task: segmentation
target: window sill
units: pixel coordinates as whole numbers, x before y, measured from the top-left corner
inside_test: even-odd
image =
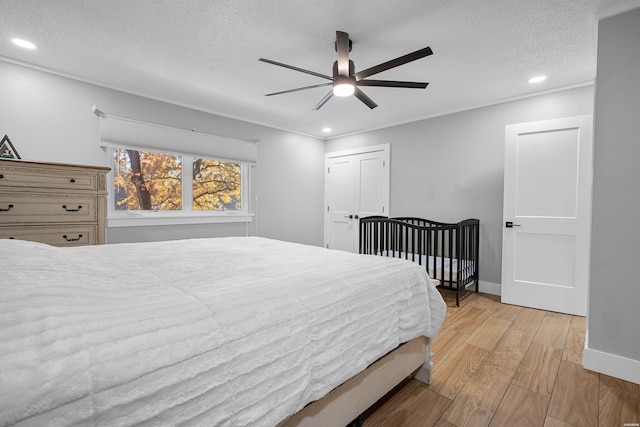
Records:
[[[194,214],[171,215],[148,212],[137,212],[126,215],[109,216],[107,219],[108,228],[117,227],[159,226],[166,225],[212,224],[215,223],[244,223],[251,222],[253,215],[249,214],[202,215]]]

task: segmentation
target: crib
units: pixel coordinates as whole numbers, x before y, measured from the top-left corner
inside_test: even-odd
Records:
[[[382,216],[371,216],[360,219],[359,249],[360,254],[369,254],[407,259],[424,266],[429,276],[438,282],[437,287],[443,290],[455,292],[456,306],[460,305],[461,297],[470,291],[479,292],[478,279],[479,219],[468,219],[455,223],[443,223],[421,218],[404,217],[390,218]]]

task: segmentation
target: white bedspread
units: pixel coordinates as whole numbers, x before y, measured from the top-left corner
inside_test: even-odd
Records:
[[[127,425],[272,426],[334,388],[400,344],[420,335],[434,337],[440,327],[446,306],[420,266],[396,259],[348,253],[254,237],[191,240],[69,248],[57,248],[32,242],[0,240],[1,265],[0,284],[0,426],[42,426],[75,425],[123,426]]]

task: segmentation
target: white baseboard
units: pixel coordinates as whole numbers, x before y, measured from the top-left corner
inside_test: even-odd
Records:
[[[501,296],[501,284],[497,283],[481,281],[479,281],[479,292],[484,293]]]
[[[619,355],[608,353],[598,350],[592,349],[588,347],[588,330],[585,340],[585,346],[583,354],[583,368],[604,374],[640,385],[640,360],[630,359]]]

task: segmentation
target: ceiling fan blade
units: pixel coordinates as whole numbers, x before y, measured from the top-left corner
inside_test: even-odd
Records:
[[[366,95],[357,87],[356,86],[354,93],[354,95],[371,109],[375,109],[378,105]]]
[[[333,95],[333,91],[331,91],[321,99],[316,106],[314,106],[313,110],[319,110]]]
[[[330,80],[333,80],[333,78],[329,76],[311,71],[278,62],[263,58],[259,58],[259,61],[286,68],[315,76],[323,78]]]
[[[338,75],[343,76],[349,76],[349,37],[348,33],[340,31],[336,31],[336,49],[338,56]]]
[[[429,83],[423,82],[411,82],[401,81],[379,80],[360,80],[356,82],[356,86],[366,86],[387,87],[410,88],[425,89]]]
[[[356,73],[355,76],[358,81],[372,75],[376,74],[401,65],[414,61],[433,54],[433,53],[430,47],[427,47],[408,54],[386,62]]]
[[[265,96],[270,96],[282,94],[299,91],[304,90],[321,87],[324,87],[332,85],[332,84],[333,83],[329,82],[328,83],[324,83],[316,85],[309,86],[292,89],[273,93],[266,94]]]

